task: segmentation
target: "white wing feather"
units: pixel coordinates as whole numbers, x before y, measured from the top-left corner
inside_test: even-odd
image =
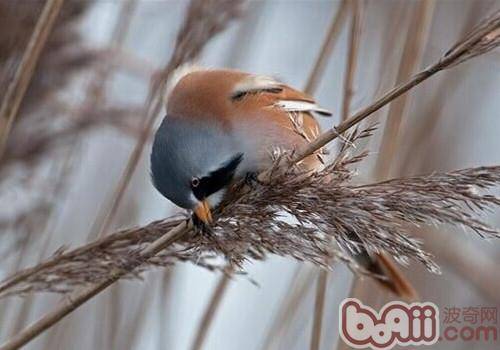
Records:
[[[252,93],[260,91],[266,91],[278,89],[281,89],[281,83],[270,77],[262,75],[250,75],[238,83],[237,83],[233,89],[232,96],[238,96],[243,95],[248,93]]]
[[[332,114],[331,112],[318,106],[318,105],[312,102],[296,100],[280,100],[274,104],[274,107],[280,108],[287,112],[311,112],[320,114],[324,116],[331,116]]]

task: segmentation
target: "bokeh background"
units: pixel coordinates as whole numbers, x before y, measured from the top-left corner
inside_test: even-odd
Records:
[[[107,212],[142,132],[145,102],[152,82],[167,62],[174,48],[176,35],[189,4],[188,0],[95,0],[66,0],[42,55],[10,135],[0,165],[0,278],[45,259],[62,246],[75,247],[96,238],[96,226]],[[486,15],[500,8],[499,0],[372,0],[364,1],[272,0],[246,2],[239,15],[205,47],[197,62],[207,67],[226,67],[276,76],[297,88],[305,88],[329,33],[333,35],[323,56],[324,66],[309,87],[320,104],[334,113],[334,118],[320,120],[325,129],[340,121],[345,107],[350,115],[395,85],[436,60]],[[308,349],[310,345],[319,271],[314,267],[271,256],[267,261],[246,264],[246,269],[253,282],[243,276],[228,280],[218,274],[187,264],[145,273],[143,281],[122,281],[92,300],[26,347],[32,349],[192,349],[208,305],[213,305],[214,291],[220,298],[200,348],[205,349]],[[437,75],[375,114],[380,123],[377,134],[366,146],[373,153],[359,170],[361,181],[487,165],[500,164],[500,53],[497,49]],[[439,277],[414,264],[404,270],[425,300],[436,302],[441,307],[500,306],[500,242],[484,242],[464,230],[442,228],[417,231],[444,271]],[[37,0],[0,0],[0,98],[4,97],[45,1]],[[148,165],[150,137],[107,231],[142,224],[174,214],[180,210],[159,195],[151,185]],[[347,349],[338,339],[338,303],[351,294],[378,308],[392,298],[369,280],[359,280],[345,267],[337,264],[327,278],[320,349]],[[5,340],[50,309],[62,296],[39,294],[29,297],[0,299],[0,339]],[[432,349],[498,349],[499,341],[463,342],[441,342]],[[499,213],[492,213],[487,221],[500,227]],[[353,92],[346,107],[345,86]]]

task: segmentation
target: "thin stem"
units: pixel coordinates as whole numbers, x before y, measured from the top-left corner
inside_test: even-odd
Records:
[[[361,37],[363,9],[363,3],[359,0],[355,0],[351,2],[352,12],[352,16],[350,32],[350,37],[348,51],[344,84],[344,88],[341,117],[341,121],[345,121],[348,117],[351,104],[351,100],[353,95],[353,88],[360,41]]]
[[[407,80],[421,63],[422,57],[428,38],[432,21],[435,4],[435,0],[426,0],[418,3],[418,7],[413,18],[413,23],[409,28],[397,77],[397,83]],[[400,127],[409,105],[410,95],[403,95],[393,101],[390,105],[384,132],[375,171],[375,179],[380,180],[390,175],[390,171],[396,152]]]
[[[324,309],[326,291],[327,285],[328,275],[328,271],[322,269],[319,273],[317,281],[315,302],[313,323],[311,341],[310,346],[310,350],[320,350],[321,338],[322,324]]]
[[[347,0],[342,0],[337,9],[334,16],[333,16],[327,33],[313,67],[309,75],[304,91],[309,94],[313,94],[316,90],[323,75],[327,63],[338,38],[346,18],[348,6],[347,5]]]
[[[299,307],[302,300],[304,300],[305,296],[314,280],[314,273],[305,269],[304,266],[298,266],[294,276],[292,277],[288,292],[279,307],[274,320],[267,335],[262,349],[265,350],[273,349],[275,344],[282,334],[282,332],[289,323],[290,323]]]
[[[200,350],[202,347],[211,325],[221,302],[224,296],[228,286],[230,279],[229,273],[224,273],[221,277],[217,284],[213,294],[200,322],[193,345],[191,347],[192,350]]]

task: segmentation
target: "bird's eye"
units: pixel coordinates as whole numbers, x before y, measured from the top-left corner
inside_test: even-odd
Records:
[[[193,177],[195,178],[192,178],[191,182],[191,186],[194,188],[198,187],[200,184],[200,179],[197,177]]]

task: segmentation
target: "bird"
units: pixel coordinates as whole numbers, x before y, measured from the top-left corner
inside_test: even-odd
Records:
[[[293,150],[303,146],[318,136],[322,130],[315,116],[330,117],[332,113],[318,105],[312,97],[269,76],[228,69],[210,69],[194,66],[184,66],[177,69],[169,80],[166,96],[166,114],[155,134],[150,157],[152,181],[157,190],[165,197],[180,207],[193,211],[195,218],[208,226],[213,222],[212,210],[219,206],[235,182],[251,174],[257,174],[269,168],[275,160],[272,154],[272,150]],[[385,277],[378,281],[385,288],[406,299],[414,298],[415,293],[410,284],[388,257],[362,250],[355,253],[355,259],[369,271]],[[322,149],[301,160],[299,167],[308,173],[323,169]]]

